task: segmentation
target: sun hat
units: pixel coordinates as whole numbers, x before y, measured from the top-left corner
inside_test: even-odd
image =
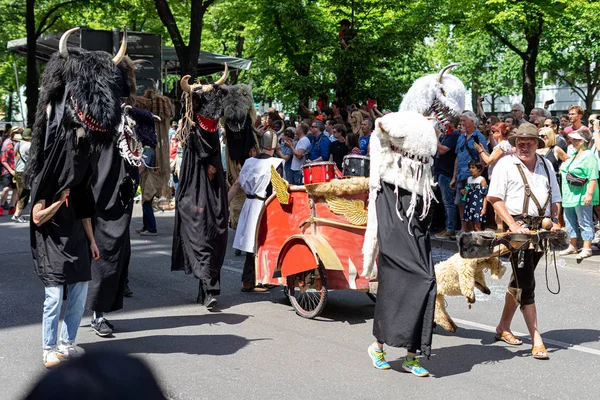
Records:
[[[515,147],[517,138],[533,138],[537,139],[538,144],[538,148],[545,148],[545,142],[539,137],[538,128],[534,125],[530,123],[522,123],[519,127],[516,134],[508,138],[509,143]]]
[[[568,134],[568,135],[571,139],[580,140],[584,140],[587,144],[591,139],[591,134],[589,130],[585,129],[578,129]]]
[[[23,140],[31,140],[32,138],[32,129],[30,128],[25,128],[21,134]]]
[[[16,133],[13,137],[13,141],[16,142],[18,142],[22,140],[23,139],[21,134],[20,133]]]

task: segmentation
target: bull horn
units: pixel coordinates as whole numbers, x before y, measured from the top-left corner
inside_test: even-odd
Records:
[[[461,63],[453,63],[443,68],[439,73],[437,77],[437,81],[441,84],[442,80],[444,73],[456,67],[457,66],[461,65]]]
[[[191,77],[190,75],[185,75],[185,76],[181,78],[180,84],[181,88],[184,92],[191,93],[192,89],[188,81]]]
[[[123,36],[122,40],[121,45],[118,52],[114,57],[112,60],[115,65],[119,65],[126,53],[127,47],[127,30],[125,25],[123,28]]]
[[[221,85],[224,83],[227,78],[228,74],[228,67],[227,63],[224,63],[225,68],[222,77],[216,82],[215,82],[216,84]]]
[[[145,63],[153,64],[152,63],[152,62],[146,59],[137,59],[139,60],[135,60],[131,62],[135,65],[139,65]]]
[[[80,29],[79,27],[75,27],[66,31],[62,36],[59,42],[59,53],[61,57],[67,59],[68,57],[68,44],[67,44],[69,36],[74,32]]]

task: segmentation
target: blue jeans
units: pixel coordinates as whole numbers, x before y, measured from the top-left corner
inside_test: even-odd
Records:
[[[455,202],[456,191],[450,187],[451,178],[444,175],[440,174],[438,178],[438,182],[440,189],[445,210],[445,219],[446,231],[451,233],[455,232],[457,213]]]
[[[142,203],[143,219],[143,229],[153,233],[157,233],[156,221],[153,210],[152,205],[152,201],[146,201]]]
[[[567,228],[571,238],[577,238],[579,233],[580,233],[582,241],[590,241],[594,239],[593,209],[591,205],[588,206],[566,207],[564,209],[564,215]]]
[[[303,174],[301,170],[298,171],[292,170],[292,182],[290,182],[291,184],[298,185],[303,185]]]
[[[68,285],[67,306],[62,326],[60,338],[61,344],[74,344],[77,333],[85,308],[88,289],[88,282],[81,282]],[[43,350],[57,348],[58,327],[63,301],[64,286],[53,286],[51,287],[45,287],[45,298],[43,310],[43,320],[42,325],[43,331],[42,342]]]

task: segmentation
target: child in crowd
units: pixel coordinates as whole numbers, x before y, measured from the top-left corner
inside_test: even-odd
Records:
[[[359,138],[357,134],[349,134],[346,138],[346,143],[349,150],[349,154],[357,155],[361,155],[359,144]]]
[[[485,222],[485,218],[487,202],[486,196],[488,188],[485,178],[482,175],[483,167],[479,160],[471,160],[468,165],[471,176],[468,178],[466,187],[461,190],[463,198],[466,202],[464,216],[463,220],[467,223],[467,231],[481,231],[481,227]]]

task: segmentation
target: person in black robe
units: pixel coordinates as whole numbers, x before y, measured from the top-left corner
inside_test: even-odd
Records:
[[[33,205],[30,226],[30,240],[35,270],[45,287],[45,298],[43,312],[43,363],[48,368],[55,366],[62,360],[80,356],[85,352],[74,344],[85,306],[88,284],[91,277],[90,260],[99,258],[99,251],[95,241],[91,220],[96,208],[91,189],[91,182],[101,149],[112,142],[120,119],[120,98],[130,95],[124,69],[119,66],[126,50],[126,36],[119,52],[113,59],[107,52],[67,48],[68,36],[78,28],[65,32],[59,43],[59,51],[51,57],[42,76],[30,151],[30,159],[25,172],[25,185],[31,187]],[[66,309],[59,341],[58,326],[64,300]]]
[[[220,295],[220,273],[227,247],[228,229],[228,215],[227,190],[222,162],[218,128],[218,120],[223,114],[222,100],[226,90],[222,85],[227,75],[227,68],[222,78],[213,85],[189,85],[185,76],[180,83],[184,92],[185,103],[190,105],[183,123],[186,124],[180,133],[184,149],[180,173],[180,179],[176,202],[171,271],[183,270],[187,274],[192,274],[199,279],[199,288],[197,302],[211,309],[217,304],[216,296]]]

